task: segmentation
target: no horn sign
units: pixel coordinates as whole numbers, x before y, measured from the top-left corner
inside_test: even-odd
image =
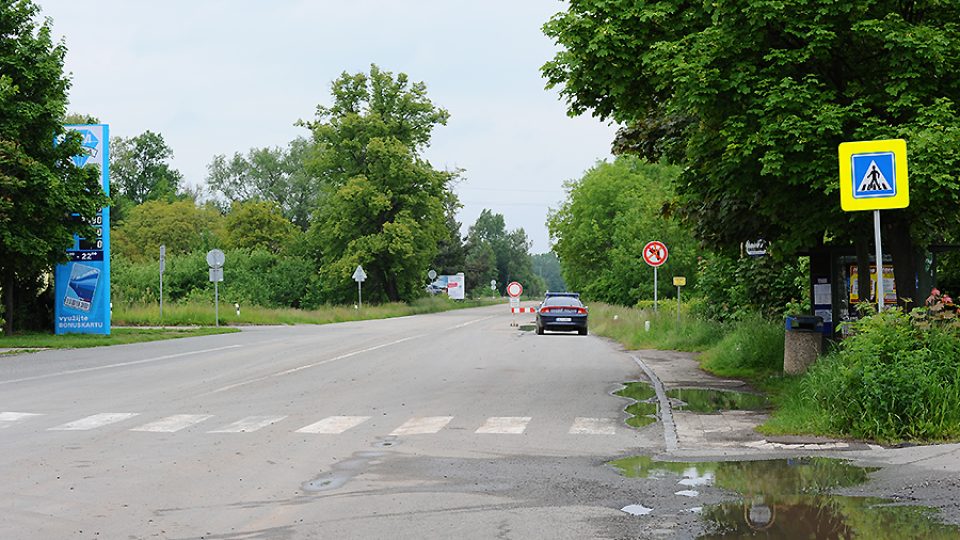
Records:
[[[651,241],[644,246],[643,253],[643,260],[649,265],[653,267],[658,267],[664,264],[668,257],[668,251],[666,245],[659,241]]]

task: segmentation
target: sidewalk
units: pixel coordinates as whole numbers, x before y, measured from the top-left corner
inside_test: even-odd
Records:
[[[706,453],[714,454],[725,449],[736,449],[740,451],[754,450],[767,452],[781,450],[869,450],[871,446],[863,443],[837,440],[812,436],[792,436],[768,437],[755,431],[756,427],[765,422],[769,415],[765,412],[742,410],[725,411],[714,414],[707,414],[676,410],[668,404],[669,411],[663,411],[664,407],[661,402],[661,416],[672,415],[672,422],[664,421],[665,426],[669,431],[671,423],[675,431],[677,453],[687,454]],[[644,364],[656,377],[666,391],[679,388],[695,388],[747,392],[755,392],[743,381],[719,378],[701,370],[692,353],[652,350],[628,351],[636,359]],[[664,436],[669,440],[671,433]]]

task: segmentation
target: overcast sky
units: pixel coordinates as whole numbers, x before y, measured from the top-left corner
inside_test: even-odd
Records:
[[[426,157],[439,169],[465,168],[465,179],[455,188],[464,206],[459,216],[464,233],[485,207],[504,215],[509,229],[524,228],[536,254],[550,249],[545,214],[564,200],[563,181],[579,177],[599,159],[607,159],[615,127],[589,117],[568,118],[556,91],[546,91],[538,68],[554,54],[555,46],[541,33],[541,25],[566,5],[558,0],[468,1],[170,0],[155,2],[120,0],[37,0],[44,16],[52,17],[55,36],[64,39],[69,50],[65,67],[72,77],[70,112],[92,115],[110,125],[112,136],[131,137],[148,130],[161,133],[174,152],[173,164],[192,186],[205,183],[207,165],[215,154],[245,153],[252,147],[282,146],[308,131],[293,124],[299,119],[312,119],[318,104],[330,105],[330,83],[342,73],[368,71],[372,62],[389,71],[407,73],[412,80],[426,82],[429,98],[452,114],[448,126],[437,129]]]

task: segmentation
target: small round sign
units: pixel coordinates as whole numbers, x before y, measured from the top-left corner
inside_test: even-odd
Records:
[[[648,242],[643,249],[643,259],[649,266],[658,267],[665,263],[668,257],[668,251],[666,246],[662,242],[656,241]]]
[[[428,275],[429,279],[433,280],[436,279],[437,275],[438,275],[436,271],[432,269],[428,271]]]
[[[507,285],[506,290],[509,296],[515,298],[521,296],[523,289],[522,285],[519,283],[514,281]]]
[[[207,253],[206,258],[208,265],[212,268],[221,268],[225,261],[225,256],[222,250],[216,249],[212,249]]]

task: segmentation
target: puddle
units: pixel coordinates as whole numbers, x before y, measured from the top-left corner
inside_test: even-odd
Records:
[[[636,428],[640,428],[658,421],[658,405],[655,390],[648,384],[644,382],[627,382],[624,388],[614,393],[614,395],[629,398],[636,401],[625,408],[625,410],[631,417],[626,420],[627,424]]]
[[[960,537],[960,527],[942,524],[936,520],[936,510],[927,507],[905,506],[889,499],[835,495],[830,492],[838,488],[854,486],[866,482],[869,473],[877,469],[857,467],[840,460],[817,458],[760,461],[687,463],[655,461],[644,455],[610,462],[626,477],[636,478],[676,479],[679,486],[710,485],[738,493],[740,501],[700,506],[684,511],[696,511],[706,523],[708,532],[699,538],[707,539],[758,538],[796,539],[841,539],[854,538],[891,539],[907,538],[954,539]],[[696,498],[693,490],[682,490],[674,495]]]
[[[355,477],[364,472],[370,465],[379,463],[379,459],[387,455],[384,451],[357,451],[348,459],[334,463],[330,471],[325,472],[312,479],[301,484],[301,488],[306,492],[313,493],[336,490],[342,487]],[[396,437],[387,437],[371,445],[378,448],[388,448],[397,443]]]
[[[770,403],[764,396],[743,392],[706,389],[691,389],[681,388],[667,391],[667,395],[674,410],[702,413],[716,413],[728,410],[763,410],[769,408]],[[651,385],[645,382],[627,382],[622,389],[613,394],[632,399],[636,402],[626,407],[625,411],[632,416],[625,421],[629,425],[636,428],[644,427],[659,420],[658,402],[655,391]]]
[[[667,396],[674,400],[673,408],[678,410],[702,413],[716,413],[728,410],[762,410],[770,407],[770,403],[764,396],[750,393],[707,389],[681,389],[667,390]]]

